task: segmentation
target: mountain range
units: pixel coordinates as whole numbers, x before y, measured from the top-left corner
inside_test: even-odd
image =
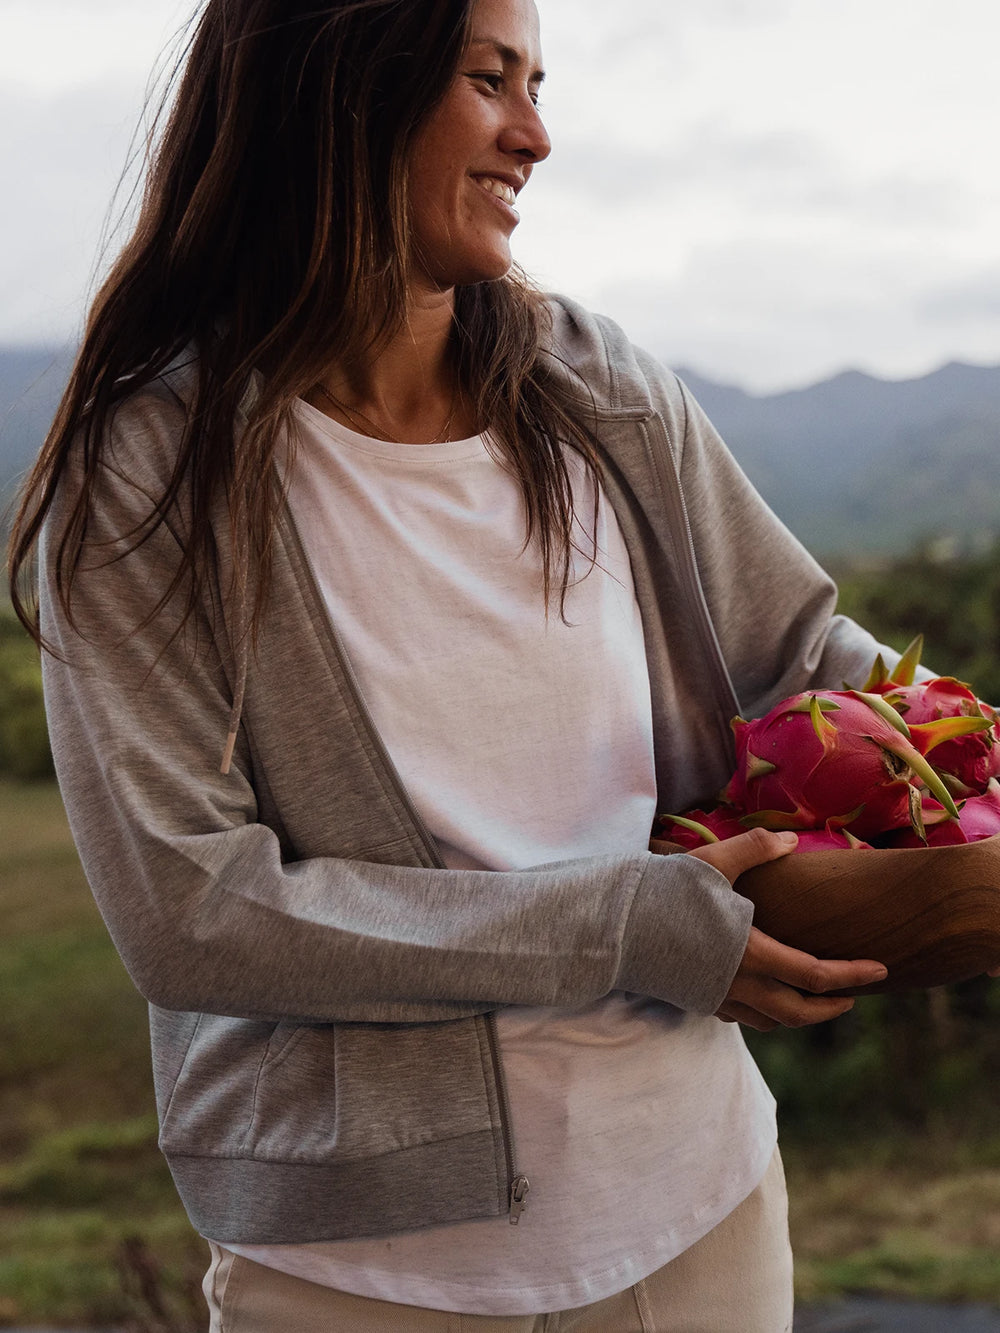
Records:
[[[1000,368],[952,362],[923,377],[888,381],[850,370],[807,388],[762,397],[707,380],[692,372],[679,371],[763,496],[808,547],[823,558],[899,554],[920,543],[946,554],[984,550],[1000,535]]]
[[[945,555],[983,550],[1000,536],[1000,366],[976,366],[955,362],[919,378],[889,381],[851,370],[806,388],[759,396],[682,369],[680,373],[765,499],[812,551],[827,560],[890,556],[922,544]],[[38,448],[55,410],[71,359],[69,349],[7,348],[0,348],[0,507],[6,508]]]
[[[19,482],[38,452],[54,415],[69,372],[73,352],[68,348],[0,347],[0,533],[6,533],[10,506],[14,499]]]

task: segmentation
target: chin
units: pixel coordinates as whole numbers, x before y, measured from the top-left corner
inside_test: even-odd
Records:
[[[471,285],[478,283],[497,281],[505,277],[510,271],[513,265],[513,257],[508,254],[505,259],[491,266],[482,266],[475,276],[466,281],[455,285]]]
[[[455,287],[464,287],[502,279],[509,273],[513,265],[513,257],[509,248],[505,247],[491,252],[478,251],[475,255],[460,256],[452,255],[435,265],[425,267],[424,272],[439,290],[445,291]]]
[[[502,280],[510,272],[513,265],[513,259],[509,256],[505,262],[488,267],[482,266],[474,271],[470,270],[468,276],[456,280],[453,286],[470,286]]]

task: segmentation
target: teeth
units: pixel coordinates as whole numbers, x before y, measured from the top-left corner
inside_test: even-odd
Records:
[[[482,186],[491,193],[513,207],[516,201],[516,195],[514,189],[507,184],[496,179],[479,177]]]

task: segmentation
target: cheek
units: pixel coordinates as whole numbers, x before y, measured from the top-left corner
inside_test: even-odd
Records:
[[[451,219],[464,220],[474,216],[476,200],[473,192],[478,188],[467,173],[465,163],[445,151],[424,162],[413,174],[410,192],[411,215],[415,226]]]
[[[410,209],[411,223],[415,233],[424,244],[440,242],[450,235],[456,223],[463,221],[467,214],[467,206],[450,181],[443,178],[430,179],[426,175],[410,192]]]

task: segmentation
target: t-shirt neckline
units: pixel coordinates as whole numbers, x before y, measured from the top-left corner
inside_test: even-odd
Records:
[[[294,408],[309,425],[331,438],[357,452],[371,456],[403,462],[418,463],[453,461],[476,457],[487,451],[485,434],[481,434],[457,440],[422,444],[400,443],[373,438],[345,426],[303,399],[297,397],[294,401]]]

